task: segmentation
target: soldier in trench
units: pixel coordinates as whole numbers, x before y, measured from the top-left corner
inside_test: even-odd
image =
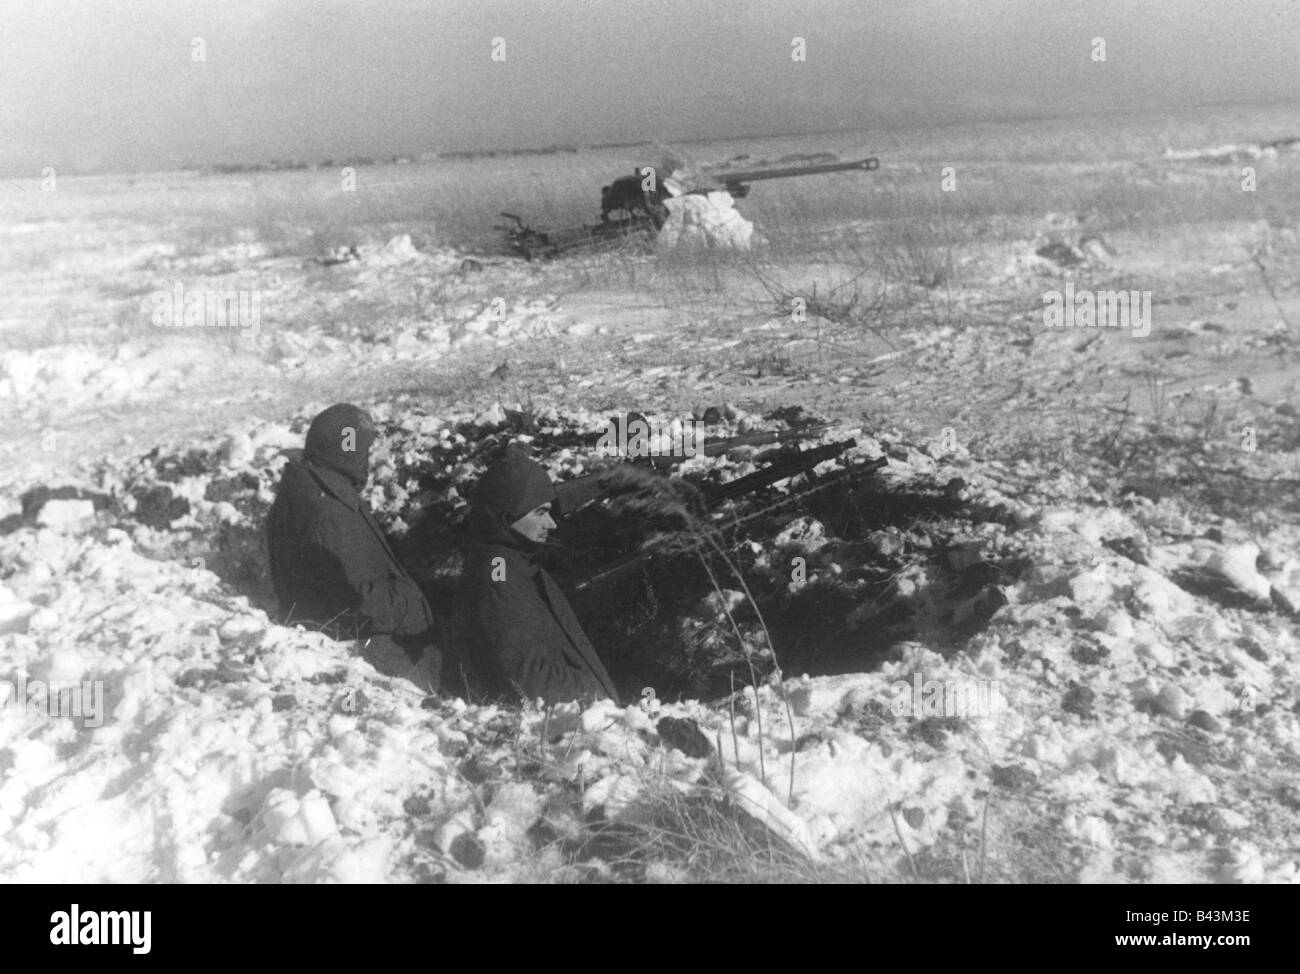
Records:
[[[378,432],[368,413],[352,404],[335,404],[316,416],[309,427],[301,460],[286,463],[267,522],[271,576],[285,623],[308,623],[338,639],[356,640],[361,655],[385,675],[407,677],[427,692],[438,691],[441,655],[433,644],[433,615],[418,585],[402,567],[360,492],[368,480],[370,451]]]
[[[570,700],[619,699],[613,682],[557,584],[534,559],[556,525],[550,513],[557,494],[545,468],[532,459],[514,454],[488,468],[475,487],[469,523],[469,538],[457,610],[465,638],[463,664],[473,688],[490,697],[515,701],[541,698],[548,704]]]

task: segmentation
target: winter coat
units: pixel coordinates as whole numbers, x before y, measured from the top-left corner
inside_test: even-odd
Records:
[[[480,526],[467,549],[457,612],[464,631],[466,663],[478,686],[490,696],[530,700],[540,697],[547,703],[604,698],[617,699],[617,691],[604,666],[554,579],[506,535]]]
[[[417,583],[402,569],[367,504],[362,500],[352,479],[309,458],[286,464],[267,522],[271,574],[280,607],[288,622],[311,622],[341,639],[372,637],[380,644],[388,637],[416,661],[431,640],[432,613]]]

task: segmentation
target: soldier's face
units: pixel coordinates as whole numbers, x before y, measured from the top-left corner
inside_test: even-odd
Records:
[[[530,541],[537,543],[544,543],[551,531],[555,529],[556,525],[551,515],[550,503],[540,506],[512,523],[510,527],[516,532]]]

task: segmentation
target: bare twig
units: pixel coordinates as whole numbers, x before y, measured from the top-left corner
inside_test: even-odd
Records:
[[[739,763],[739,754],[735,720],[735,675],[734,670],[730,670],[731,694],[729,698],[729,714],[731,734],[733,741],[733,754],[737,763]]]
[[[914,879],[919,877],[912,855],[906,844],[897,820],[891,799],[888,803],[888,810],[897,836],[909,866],[910,871]]]
[[[1294,328],[1285,313],[1260,255],[1261,251],[1257,250],[1251,255],[1251,259],[1259,271],[1265,288],[1275,306],[1279,317],[1289,330]]]
[[[770,631],[758,604],[739,569],[710,535],[706,537],[734,574],[754,609],[772,657],[775,673],[791,731],[791,771],[788,792],[787,806],[793,806],[793,797],[796,753],[795,746],[797,735],[792,709]],[[758,687],[755,683],[756,703],[758,699]]]
[[[982,817],[981,834],[981,855],[979,873],[979,883],[982,885],[985,881],[987,856],[987,838],[988,808],[991,795],[991,791],[986,793]]]
[[[743,635],[730,610],[726,598],[712,569],[702,552],[697,552],[718,597],[724,613],[734,632],[747,663],[755,693],[755,705],[754,710],[759,740],[760,778],[765,787],[766,781],[764,749],[764,738],[762,725],[761,702],[758,691],[758,678],[753,664],[752,655],[744,641]]]

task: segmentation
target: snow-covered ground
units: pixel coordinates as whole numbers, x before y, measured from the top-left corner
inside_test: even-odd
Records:
[[[802,258],[759,247],[746,264],[626,254],[531,265],[387,228],[334,255],[269,247],[248,230],[195,250],[128,218],[9,221],[1,369],[0,694],[30,693],[28,706],[0,710],[0,878],[12,881],[494,881],[701,878],[699,863],[664,846],[629,875],[599,838],[613,825],[662,829],[669,796],[711,798],[829,875],[886,880],[1292,882],[1300,872],[1300,695],[1297,691],[1300,524],[1294,324],[1300,320],[1294,216],[1111,231],[1092,244],[1088,219],[1042,210],[959,247],[947,280],[881,275],[873,327],[814,314],[796,321],[776,297],[845,298],[856,269],[843,256]],[[627,707],[505,709],[423,698],[320,635],[273,623],[258,538],[279,469],[316,408],[345,399],[373,407],[385,431],[370,498],[396,535],[428,516],[455,518],[480,461],[459,458],[424,483],[427,464],[528,414],[555,477],[577,476],[598,462],[587,447],[546,445],[631,410],[678,418],[730,403],[714,433],[781,428],[780,411],[798,405],[837,424],[822,441],[858,440],[847,460],[889,456],[883,482],[893,489],[950,485],[954,511],[848,538],[808,509],[787,510],[745,562],[754,592],[865,592],[864,571],[899,564],[889,588],[908,616],[908,633],[860,666],[807,677],[797,665],[722,700],[637,698]],[[1151,288],[1156,302],[1152,335],[1044,329],[1042,294],[1066,283]],[[258,292],[258,327],[161,326],[151,319],[179,283],[184,293]],[[727,583],[684,615],[682,626],[725,633],[747,599]],[[1135,167],[1132,178],[1203,189],[1218,177],[1172,160]],[[864,597],[817,626],[853,635],[878,624]],[[734,478],[754,467],[744,453],[684,465],[687,476]],[[946,582],[989,569],[979,598],[958,597]],[[884,233],[879,224],[844,219],[825,234]],[[744,616],[746,644],[762,654],[761,632]],[[1282,181],[1294,160],[1260,159]],[[943,702],[970,690],[975,713]]]
[[[1294,603],[1300,580],[1295,528],[1270,536],[1262,553],[1235,524],[1220,525],[1222,541],[1200,538],[1177,504],[1130,496],[1122,502],[1049,505],[1048,497],[1082,492],[1065,478],[1012,499],[968,455],[916,452],[890,465],[889,480],[962,477],[964,497],[1010,510],[1011,524],[988,523],[964,540],[969,558],[1023,556],[1031,568],[1004,591],[1009,603],[956,655],[905,642],[874,672],[810,678],[791,672],[732,703],[637,701],[632,706],[511,710],[424,699],[411,687],[378,675],[344,644],[275,623],[192,554],[264,510],[285,449],[299,443],[303,418],[210,442],[200,454],[106,467],[84,497],[29,501],[0,542],[7,573],[0,591],[6,680],[62,686],[102,683],[102,704],[75,717],[8,714],[3,722],[0,873],[15,881],[533,880],[578,869],[555,836],[579,836],[593,819],[634,822],[665,785],[727,787],[751,814],[820,862],[850,863],[879,878],[908,876],[907,855],[949,855],[960,840],[974,864],[984,829],[994,877],[1007,875],[1028,809],[1056,840],[1059,878],[1092,881],[1296,880],[1295,829],[1300,802],[1300,724],[1295,623],[1269,602],[1273,590]],[[392,471],[397,454],[453,439],[473,416],[418,417],[380,413],[391,432],[378,469]],[[854,568],[854,560],[805,518],[782,533],[783,552],[807,555],[809,579]],[[665,742],[658,729],[664,717],[692,719],[707,746],[691,756]],[[995,689],[970,712],[931,694],[930,683]],[[391,514],[411,503],[397,476],[373,486],[373,501]],[[1172,580],[1197,571],[1216,594],[1195,595]],[[469,467],[427,505],[454,504]],[[870,437],[848,428],[826,434],[857,433],[865,457],[882,451]],[[666,861],[650,877],[679,878],[683,866]],[[572,460],[552,462],[558,475],[582,469]]]

